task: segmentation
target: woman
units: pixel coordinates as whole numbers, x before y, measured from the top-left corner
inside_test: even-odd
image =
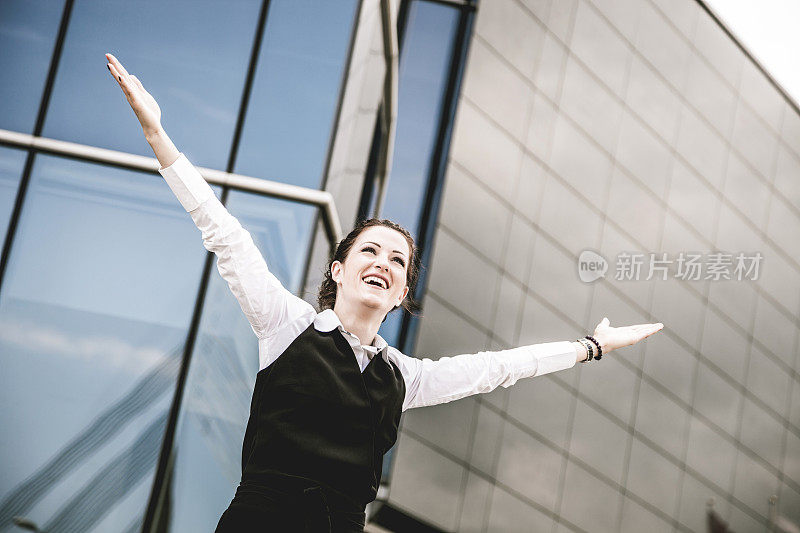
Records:
[[[565,369],[637,342],[664,327],[660,323],[613,328],[605,317],[592,335],[576,341],[550,342],[495,352],[483,352],[433,360],[408,357],[388,345],[377,333],[388,312],[400,306],[410,307],[409,293],[417,280],[418,259],[413,240],[406,230],[387,220],[362,221],[338,246],[326,272],[319,294],[320,313],[287,291],[269,271],[249,234],[216,198],[206,182],[169,139],[160,124],[160,108],[135,76],[129,75],[117,59],[107,53],[108,67],[127,97],[161,166],[160,172],[201,231],[204,246],[217,255],[219,272],[229,285],[258,338],[260,367],[256,380],[242,452],[242,480],[231,503],[216,526],[218,532],[277,531],[364,531],[365,506],[376,497],[383,455],[395,443],[401,412],[409,408],[437,404],[511,385],[519,379]]]

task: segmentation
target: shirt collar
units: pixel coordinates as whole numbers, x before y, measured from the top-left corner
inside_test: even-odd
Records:
[[[337,327],[342,328],[341,322],[335,312],[331,309],[325,309],[325,310],[317,314],[314,320],[315,329],[321,332],[329,332],[337,328]]]
[[[344,332],[346,332],[342,325],[340,320],[333,309],[325,309],[325,310],[317,314],[314,320],[314,328],[321,332],[329,332],[337,328]],[[377,333],[372,345],[364,346],[365,349],[374,348],[374,354],[383,351],[389,344],[379,335]]]

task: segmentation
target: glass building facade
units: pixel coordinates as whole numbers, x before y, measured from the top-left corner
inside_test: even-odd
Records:
[[[62,2],[3,2],[0,6],[0,130],[0,232],[4,245],[0,265],[0,403],[3,407],[0,442],[0,532],[34,527],[46,532],[211,531],[233,495],[240,476],[241,446],[257,365],[257,341],[189,219],[156,172],[131,169],[129,156],[152,156],[134,116],[104,67],[104,52],[113,52],[146,86],[163,108],[162,122],[182,152],[198,167],[332,192],[345,231],[359,215],[359,197],[374,189],[369,141],[379,110],[384,67],[382,56],[379,3],[357,1],[242,0],[235,3],[170,1],[141,3],[70,0]],[[418,231],[427,224],[429,200],[441,190],[442,133],[453,123],[453,65],[464,65],[454,43],[472,8],[417,0],[399,5],[401,45],[399,119],[392,181],[387,196],[397,207],[389,214]],[[304,296],[307,276],[323,266],[310,252],[315,246],[329,249],[330,241],[314,232],[320,215],[317,205],[275,198],[243,187],[214,185],[215,192],[247,229],[283,285]],[[34,145],[36,139],[69,142],[71,148],[112,150],[102,164],[88,156]],[[15,134],[33,135],[33,141],[19,141]],[[346,181],[348,195],[335,187]],[[355,176],[339,176],[342,167]],[[399,327],[392,340],[401,342]]]
[[[694,0],[405,0],[398,3],[399,87],[395,145],[383,216],[399,221],[417,237],[425,266],[416,296],[425,305],[420,316],[391,314],[380,333],[410,356],[433,357],[574,338],[590,332],[604,315],[615,325],[661,321],[666,329],[656,337],[592,363],[482,395],[404,414],[399,443],[386,457],[384,486],[369,513],[374,531],[705,531],[708,501],[734,531],[764,531],[773,513],[800,524],[800,248],[800,113],[701,2]],[[199,167],[330,192],[345,230],[372,213],[379,187],[375,175],[384,64],[378,1],[240,0],[232,2],[9,1],[0,4],[0,130],[114,151],[118,160],[103,163],[2,139],[0,152],[0,531],[18,531],[23,519],[48,532],[211,531],[233,495],[240,476],[241,446],[257,365],[257,341],[185,212],[156,173],[127,167],[125,156],[152,156],[127,103],[103,67],[105,51],[114,53],[153,92],[163,111],[163,124],[180,149]],[[247,229],[285,287],[311,300],[328,247],[318,206],[277,198],[241,187],[214,185],[215,192]],[[757,279],[708,279],[712,253],[762,255]],[[577,258],[587,249],[608,261],[605,277],[581,282]],[[679,256],[700,253],[703,270],[699,280],[679,278]],[[639,279],[624,275],[623,259],[643,256]],[[652,253],[665,261],[666,271],[648,276]]]

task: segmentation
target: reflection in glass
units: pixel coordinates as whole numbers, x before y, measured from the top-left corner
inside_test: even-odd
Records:
[[[0,250],[4,245],[5,239],[18,190],[22,172],[27,154],[24,151],[12,149],[0,146]]]
[[[241,476],[241,450],[255,378],[258,371],[258,343],[249,324],[223,278],[212,268],[197,339],[192,356],[175,441],[175,457],[166,495],[169,511],[162,517],[169,522],[170,531],[211,531],[232,498]],[[250,233],[272,271],[286,288],[296,293],[300,286],[316,208],[241,192],[231,191],[226,206]],[[199,232],[195,239],[200,242]]]
[[[428,2],[415,1],[409,4],[405,32],[400,53],[399,77],[398,112],[393,160],[382,217],[390,219],[407,228],[416,240],[430,173],[430,166],[433,156],[452,53],[453,41],[459,18],[459,9]],[[402,319],[402,312],[395,312],[388,316],[379,332],[390,345],[397,345]]]
[[[0,4],[0,91],[0,128],[32,134],[34,128],[63,8],[63,1],[43,0],[3,0]]]
[[[162,122],[173,139],[192,162],[198,165],[224,169],[227,163],[259,11],[261,0],[238,0],[225,2],[188,0],[164,2],[149,0],[133,2],[118,0],[78,0],[74,5],[44,127],[44,136],[148,156],[153,155],[142,137],[142,130],[123,95],[105,67],[104,53],[110,52],[117,56],[129,72],[136,75],[157,100],[163,112]]]
[[[26,516],[45,531],[120,531],[138,524],[146,506],[184,344],[201,275],[205,250],[196,240],[196,229],[160,177],[41,155],[36,160],[0,298],[0,406],[0,512],[0,528],[10,523],[12,516]]]
[[[385,208],[382,215],[404,226],[416,237],[419,228],[420,216],[426,192],[432,156],[435,146],[452,53],[453,41],[459,17],[459,10],[430,2],[414,1],[409,7],[407,24],[400,57],[399,75],[398,116],[392,168],[386,194]]]
[[[402,324],[404,310],[400,309],[401,310],[396,310],[388,314],[385,320],[382,324],[378,332],[390,346],[396,346]]]
[[[329,140],[357,4],[357,0],[339,0],[335,2],[323,2],[308,0],[272,0],[269,4],[265,31],[235,167],[235,172],[312,188],[319,188],[328,149]]]
[[[430,2],[414,1],[409,4],[400,56],[399,73],[398,115],[392,165],[382,216],[406,227],[417,240],[423,205],[426,196],[441,114],[452,57],[453,44],[460,15],[459,9]],[[395,311],[389,315],[379,330],[380,335],[392,346],[398,346],[404,311]],[[384,455],[382,483],[389,482],[392,471],[391,466],[395,446]]]

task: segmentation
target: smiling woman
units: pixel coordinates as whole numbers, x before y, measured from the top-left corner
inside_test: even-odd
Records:
[[[236,494],[217,524],[217,532],[282,531],[364,531],[366,504],[376,499],[384,455],[396,441],[401,413],[407,409],[438,404],[512,385],[520,379],[565,369],[634,343],[663,328],[660,323],[614,328],[604,318],[591,336],[575,341],[556,341],[500,351],[488,351],[434,359],[410,357],[391,347],[376,333],[388,313],[401,306],[413,310],[415,305],[408,296],[417,281],[419,262],[413,239],[407,231],[391,221],[372,219],[360,223],[339,244],[327,268],[319,296],[320,312],[285,289],[271,272],[249,234],[219,200],[193,165],[178,151],[161,126],[159,106],[139,81],[108,53],[108,69],[126,95],[161,166],[160,173],[201,232],[204,247],[217,255],[217,268],[237,300],[258,339],[259,365],[242,452],[242,476]]]

